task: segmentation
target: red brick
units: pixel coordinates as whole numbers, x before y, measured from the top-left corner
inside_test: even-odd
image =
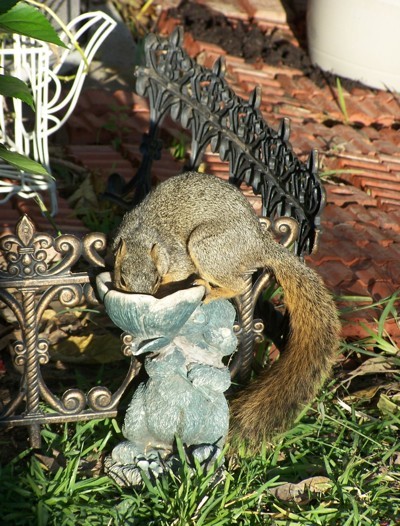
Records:
[[[342,261],[348,265],[352,266],[356,264],[369,258],[368,254],[361,248],[350,241],[340,240],[335,247],[336,253],[340,256]]]
[[[364,186],[368,186],[385,189],[397,191],[400,196],[400,177],[395,174],[391,172],[385,173],[379,172],[369,172],[371,173],[361,175],[355,174],[354,178],[360,183],[363,182]]]
[[[379,198],[380,199],[384,198],[389,199],[393,202],[399,201],[398,202],[400,206],[400,192],[390,190],[382,188],[383,187],[376,187],[370,184],[365,184],[365,189],[369,191],[367,192],[374,197],[378,199]]]
[[[400,222],[400,209],[399,209],[395,211],[393,211],[391,212],[391,216],[393,219],[398,221],[399,224]]]
[[[354,203],[359,204],[365,206],[373,207],[377,205],[376,200],[360,190],[354,187],[341,185],[326,185],[325,188],[327,192],[327,198],[328,202],[334,203],[339,206],[348,205]]]
[[[351,281],[345,281],[340,284],[340,294],[346,296],[364,296],[369,297],[369,293],[367,287],[358,280],[356,274]]]
[[[374,267],[371,262],[371,264],[366,268],[356,270],[356,275],[360,283],[368,290],[370,290],[370,287],[374,284],[376,280],[376,276],[375,272]]]
[[[369,115],[367,115],[363,108],[363,103],[358,100],[350,95],[345,95],[344,99],[345,101],[347,114],[350,121],[353,122],[358,122],[362,123],[367,126],[371,124],[375,119]]]
[[[128,109],[132,109],[134,105],[135,100],[137,101],[139,98],[138,95],[134,96],[133,92],[122,90],[116,90],[113,94],[113,100],[118,104],[122,106],[126,106]],[[143,99],[140,96],[140,98],[142,101]]]
[[[379,207],[383,209],[386,212],[392,212],[400,208],[400,195],[398,199],[382,198],[378,198]]]
[[[360,129],[360,133],[364,135],[371,140],[374,140],[379,138],[379,132],[376,128],[369,126],[371,127],[364,127],[361,131]]]
[[[319,241],[319,246],[328,245],[332,243],[337,243],[337,237],[335,234],[335,229],[331,227],[325,227],[325,225],[323,225],[321,231],[321,233]]]
[[[71,145],[67,147],[67,151],[74,155],[78,156],[83,155],[88,156],[93,155],[94,158],[101,156],[108,155],[112,154],[117,155],[119,154],[110,146],[106,145]]]
[[[305,100],[307,100],[311,103],[315,105],[319,110],[327,113],[332,119],[336,120],[342,119],[342,114],[336,103],[328,98],[319,90],[311,94],[309,92],[305,92]],[[324,118],[326,119],[326,115]]]
[[[207,55],[207,57],[212,58],[212,63],[214,63],[219,57],[224,56],[226,55],[226,51],[221,47],[215,44],[213,44],[208,42],[197,40],[197,42],[196,42],[200,49],[200,51],[205,51]]]
[[[344,153],[339,155],[339,166],[345,168],[347,167],[365,171],[367,173],[371,171],[384,172],[388,172],[389,168],[377,158],[365,158],[365,156],[360,157],[354,156],[348,156]],[[385,175],[384,173],[381,175]]]
[[[323,265],[328,262],[341,262],[342,260],[341,254],[337,251],[336,243],[332,243],[322,242],[318,248],[317,252],[311,256],[310,262],[311,260],[315,266],[319,266]]]
[[[396,200],[397,201],[386,198],[381,198],[383,199],[379,199],[379,207],[384,211],[390,213],[400,208],[400,202]]]
[[[173,18],[168,11],[165,10],[161,12],[160,18],[157,21],[157,31],[162,35],[170,35],[173,31],[180,23],[180,22],[177,18]],[[190,54],[190,50],[186,51]]]
[[[333,233],[336,239],[336,243],[346,242],[355,245],[358,239],[358,233],[355,228],[356,224],[348,222],[350,223],[337,224],[333,229]]]
[[[301,106],[297,106],[293,101],[289,103],[283,103],[276,107],[276,112],[282,117],[290,117],[293,122],[298,121],[299,125],[304,118],[309,118],[312,113],[310,109]]]
[[[342,208],[333,204],[327,204],[323,210],[322,215],[322,219],[323,223],[332,224],[330,225],[335,225],[343,223],[347,223],[350,225],[356,223],[356,219],[349,209]]]
[[[369,243],[372,241],[376,243],[381,247],[386,248],[393,244],[394,240],[388,233],[381,230],[374,225],[370,225],[366,228],[362,225],[358,224],[354,226],[359,240],[361,237],[362,242],[361,245],[365,247]],[[376,250],[379,250],[378,246]]]
[[[390,260],[385,263],[384,267],[383,267],[385,272],[388,277],[397,287],[397,289],[400,289],[400,262],[398,261]]]
[[[399,156],[392,155],[388,155],[383,153],[379,153],[379,157],[383,162],[387,163],[389,167],[395,171],[397,170],[400,171],[400,155]],[[400,153],[400,151],[399,150],[399,155]],[[400,150],[400,146],[399,149]]]
[[[375,219],[373,215],[369,212],[370,209],[364,206],[357,204],[352,204],[346,209],[352,213],[353,214],[355,222],[360,223],[358,222],[365,223],[374,223]],[[356,229],[358,225],[356,225]]]
[[[389,281],[381,280],[377,280],[372,286],[371,290],[371,294],[375,301],[378,301],[385,298],[392,296],[398,289],[394,284]]]
[[[388,262],[389,261],[396,261],[394,260],[400,261],[400,243],[397,237],[397,241],[387,248],[386,253]]]
[[[373,142],[373,144],[374,148],[387,155],[399,155],[399,146],[391,142],[379,139]]]
[[[87,89],[82,92],[77,105],[76,112],[81,113],[82,111],[81,104],[85,105],[84,106],[84,113],[94,112],[99,114],[108,112],[112,107],[114,102],[113,93],[105,90],[95,89]]]
[[[379,115],[379,111],[376,104],[376,98],[369,97],[365,96],[361,97],[360,98],[360,102],[362,106],[363,111],[367,116],[371,118],[371,122],[376,122],[376,120]]]
[[[354,277],[352,270],[342,262],[338,260],[325,261],[322,265],[316,266],[314,262],[314,256],[307,258],[307,262],[316,269],[319,274],[321,275],[329,289],[335,289],[335,291],[339,291],[342,283],[348,281],[352,280]]]

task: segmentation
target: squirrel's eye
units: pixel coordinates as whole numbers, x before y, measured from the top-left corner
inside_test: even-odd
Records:
[[[127,287],[127,283],[123,275],[121,274],[120,278],[120,282],[121,288],[122,286],[125,290]]]

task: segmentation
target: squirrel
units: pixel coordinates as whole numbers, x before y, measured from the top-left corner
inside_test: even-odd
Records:
[[[340,326],[334,301],[317,273],[308,267],[296,256],[276,241],[261,223],[249,202],[237,187],[212,175],[189,172],[168,179],[159,185],[138,205],[124,216],[112,245],[115,256],[114,285],[121,290],[155,295],[164,286],[189,279],[206,287],[206,302],[220,298],[232,298],[244,292],[247,275],[258,269],[268,268],[284,290],[284,300],[290,322],[289,334],[284,351],[271,367],[265,369],[231,401],[230,436],[242,439],[253,449],[259,449],[263,443],[288,428],[305,404],[311,401],[330,372],[338,350]]]

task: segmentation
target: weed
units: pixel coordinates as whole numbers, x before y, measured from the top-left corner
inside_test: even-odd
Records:
[[[183,160],[185,159],[188,148],[188,137],[182,134],[177,138],[174,138],[170,149],[172,157],[177,160]]]
[[[345,124],[348,124],[349,120],[346,103],[342,86],[339,76],[336,79],[337,92],[338,94],[338,99],[339,105],[344,117],[344,120]]]
[[[124,137],[130,132],[129,123],[129,117],[131,109],[128,105],[111,104],[110,111],[107,121],[100,127],[97,134],[96,143],[100,143],[100,139],[102,130],[110,132],[113,136],[111,143],[115,150],[119,151],[123,142]]]

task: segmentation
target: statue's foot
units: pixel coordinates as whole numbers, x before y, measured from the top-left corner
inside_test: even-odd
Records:
[[[208,444],[203,444],[205,445],[193,446],[190,452],[193,458],[197,460],[201,465],[208,465],[210,466],[216,462],[221,454],[222,450],[217,446]],[[223,462],[223,459],[220,460]]]
[[[119,463],[113,460],[111,456],[105,457],[104,465],[104,469],[106,474],[117,483],[120,487],[128,487],[140,485],[142,481],[140,469],[133,464],[129,464],[125,465]]]
[[[164,466],[160,456],[156,451],[145,455],[133,444],[129,441],[125,441],[115,447],[111,456],[106,457],[104,467],[106,474],[121,486],[136,486],[142,484],[142,474],[144,473],[148,478],[153,479],[158,477],[164,470]]]
[[[132,442],[126,440],[126,441],[120,443],[113,449],[112,454],[112,460],[120,464],[134,464],[136,459],[143,454],[143,448],[138,447],[137,445]]]

